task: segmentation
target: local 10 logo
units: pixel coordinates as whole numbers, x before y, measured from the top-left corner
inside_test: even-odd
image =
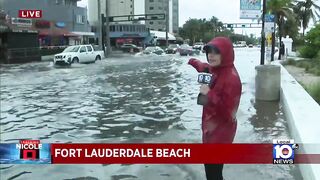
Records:
[[[209,84],[207,85],[211,84],[212,79],[212,75],[208,73],[202,73],[198,75],[198,83],[203,84]]]
[[[297,148],[298,150],[298,144],[294,144],[294,140],[290,139],[292,140],[273,140],[273,164],[294,164],[294,152]]]

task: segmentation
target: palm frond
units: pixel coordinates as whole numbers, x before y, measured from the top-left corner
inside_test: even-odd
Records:
[[[319,6],[314,2],[312,2],[312,6],[317,10],[320,10],[320,6]]]

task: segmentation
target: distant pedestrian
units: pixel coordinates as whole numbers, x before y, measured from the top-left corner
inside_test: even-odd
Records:
[[[281,40],[280,46],[279,59],[280,60],[282,60],[284,58],[285,52],[285,46],[283,42]]]
[[[206,101],[205,99],[206,104],[203,105],[202,122],[202,137],[203,143],[232,143],[235,135],[237,126],[236,115],[240,100],[242,85],[237,71],[234,65],[234,55],[233,44],[228,38],[222,37],[217,37],[212,40],[203,48],[206,53],[208,63],[203,63],[196,59],[190,58],[189,63],[199,72],[206,72],[212,74],[213,78],[214,79],[210,85],[202,85],[200,89],[200,94],[205,95]],[[223,164],[205,164],[206,180],[223,180],[222,170],[223,172]],[[214,157],[214,154],[210,155]]]

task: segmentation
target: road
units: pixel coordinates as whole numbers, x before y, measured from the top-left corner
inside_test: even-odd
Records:
[[[123,56],[110,58],[91,64],[75,64],[70,67],[55,68],[50,62],[33,63],[17,65],[1,65],[1,118],[0,122],[1,138],[1,143],[15,143],[22,138],[39,139],[44,143],[128,143],[157,143],[174,142],[197,143],[201,142],[201,118],[202,108],[195,103],[199,88],[196,71],[186,63],[190,57],[181,57],[177,55],[151,56],[140,56],[123,55]],[[165,180],[169,179],[198,180],[204,179],[204,172],[203,165],[195,165],[1,165],[1,179],[110,179],[114,180],[127,179]],[[246,49],[236,49],[236,66],[240,74],[243,86],[240,108],[237,115],[238,119],[238,127],[235,142],[244,143],[269,143],[278,138],[289,138],[287,124],[281,106],[276,102],[256,102],[254,96],[254,86],[255,66],[259,64],[260,51],[254,48]],[[302,179],[297,167],[293,165],[225,165],[224,174],[226,179]],[[205,56],[201,55],[196,57],[205,61]]]

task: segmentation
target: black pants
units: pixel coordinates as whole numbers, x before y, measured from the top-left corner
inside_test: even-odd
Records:
[[[222,174],[223,168],[223,164],[204,164],[205,168],[206,176],[207,180],[223,180],[223,176]]]

